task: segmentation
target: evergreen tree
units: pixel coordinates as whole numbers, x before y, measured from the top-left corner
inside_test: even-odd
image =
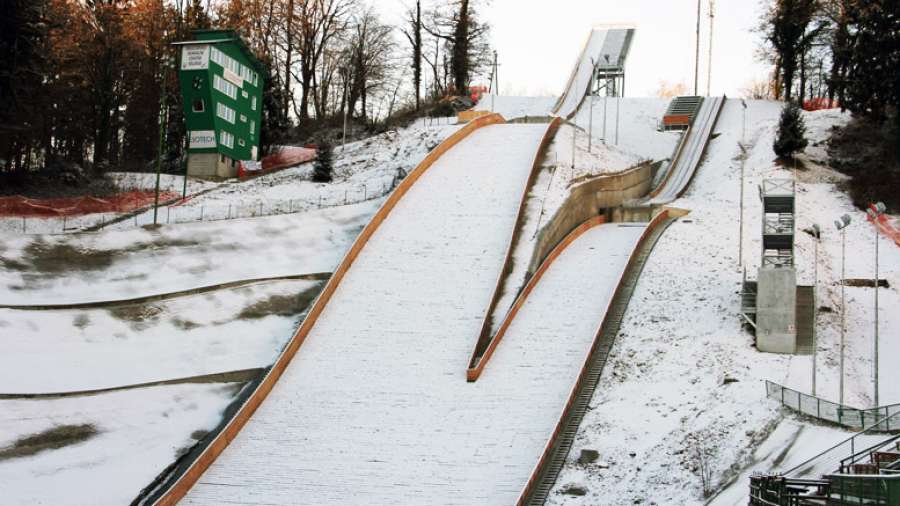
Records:
[[[331,182],[333,178],[332,176],[333,168],[333,147],[329,141],[324,140],[318,144],[316,152],[317,158],[314,167],[313,182]]]
[[[262,120],[260,138],[260,151],[263,157],[277,151],[277,146],[284,143],[292,126],[290,118],[286,117],[285,110],[280,106],[283,102],[283,89],[277,74],[271,73],[271,65],[264,60],[265,71],[261,77],[263,78]]]
[[[805,137],[806,127],[803,119],[801,115],[801,110],[798,103],[794,102],[787,102],[784,107],[781,114],[778,133],[773,146],[774,151],[779,157],[791,159],[793,155],[807,146],[808,142]]]
[[[893,109],[898,126],[900,126],[900,114],[896,114],[900,106],[900,44],[900,2],[893,0],[858,0],[855,7],[850,13],[851,24],[856,28],[853,46],[850,51],[849,76],[847,83],[847,94],[844,105],[855,113],[867,116],[879,123],[887,119]]]

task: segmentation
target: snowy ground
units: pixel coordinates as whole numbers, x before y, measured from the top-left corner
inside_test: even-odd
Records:
[[[661,238],[642,273],[608,364],[551,500],[552,504],[617,504],[654,501],[658,504],[704,504],[697,468],[699,450],[713,469],[712,489],[719,489],[760,458],[753,453],[777,426],[783,415],[777,403],[765,399],[764,380],[769,379],[808,393],[811,357],[761,354],[752,347],[752,337],[740,328],[738,317],[741,274],[737,248],[742,117],[740,101],[727,101],[706,159],[686,196],[671,205],[692,210],[690,215],[672,225]],[[796,252],[800,283],[812,283],[813,243],[799,230],[816,221],[825,231],[820,249],[819,304],[839,309],[840,240],[830,225],[836,216],[849,212],[855,221],[848,230],[847,277],[873,277],[873,229],[842,193],[829,183],[798,183],[798,230]],[[776,166],[771,148],[780,108],[778,103],[750,102],[745,192],[744,264],[754,273],[759,263],[760,203],[755,190],[762,179],[791,177],[792,173]],[[848,287],[847,364],[847,403],[861,407],[870,406],[871,383],[872,289]],[[895,362],[900,353],[898,340],[884,337],[900,334],[900,298],[895,287],[900,267],[900,251],[883,238],[881,245],[881,273],[893,287],[881,290],[881,340],[882,404],[899,401],[900,380]],[[819,314],[818,394],[827,399],[837,401],[838,312]],[[601,463],[584,465],[574,462],[581,448],[598,449]],[[825,131],[815,123],[832,120],[831,114],[806,114],[811,133]],[[585,496],[562,495],[560,491],[573,483],[588,489]],[[748,483],[737,481],[735,494],[746,493]]]
[[[219,423],[224,409],[242,386],[237,383],[227,384],[195,384],[162,386],[97,395],[45,400],[0,400],[0,479],[3,504],[92,505],[126,505],[167,466],[205,434]],[[66,446],[61,442],[40,442],[45,446],[30,445],[37,453],[28,452],[21,439],[74,425],[85,440],[70,440]]]
[[[249,219],[171,225],[155,229],[107,230],[99,233],[49,236],[8,235],[0,247],[0,305],[59,304],[114,300],[174,292],[238,280],[331,271],[382,201],[378,200],[356,205],[339,207],[299,214]]]
[[[268,367],[293,332],[301,316],[325,281],[296,280],[260,284],[155,302],[98,309],[47,311],[24,311],[0,309],[0,348],[14,352],[0,354],[0,393],[49,393],[98,389],[247,369]],[[35,371],[53,371],[53,374],[36,374]]]
[[[551,115],[551,110],[558,97],[528,97],[496,95],[484,95],[474,109],[495,112],[499,113],[508,120],[531,117],[547,117]]]

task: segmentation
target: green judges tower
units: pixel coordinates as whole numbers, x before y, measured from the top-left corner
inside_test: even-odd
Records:
[[[233,30],[198,30],[193,32],[195,40],[174,43],[181,48],[179,78],[188,138],[188,175],[197,177],[219,179],[237,176],[238,162],[259,159],[263,79],[263,68],[244,42]]]

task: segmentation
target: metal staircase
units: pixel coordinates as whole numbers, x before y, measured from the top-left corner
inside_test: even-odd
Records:
[[[895,435],[873,446],[854,453],[841,460],[839,468],[833,473],[827,474],[818,479],[795,478],[782,475],[758,475],[750,477],[750,506],[848,506],[852,505],[885,506],[895,506],[900,504],[900,435]]]
[[[703,97],[699,96],[680,96],[674,98],[670,103],[664,115],[660,130],[685,130],[691,125],[703,101]]]

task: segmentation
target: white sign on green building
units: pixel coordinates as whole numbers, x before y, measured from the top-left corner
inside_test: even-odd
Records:
[[[263,67],[244,42],[233,30],[198,30],[193,32],[195,40],[175,43],[180,49],[179,78],[184,107],[184,113],[188,137],[188,175],[197,177],[217,179],[235,177],[239,161],[258,161],[262,114]]]

